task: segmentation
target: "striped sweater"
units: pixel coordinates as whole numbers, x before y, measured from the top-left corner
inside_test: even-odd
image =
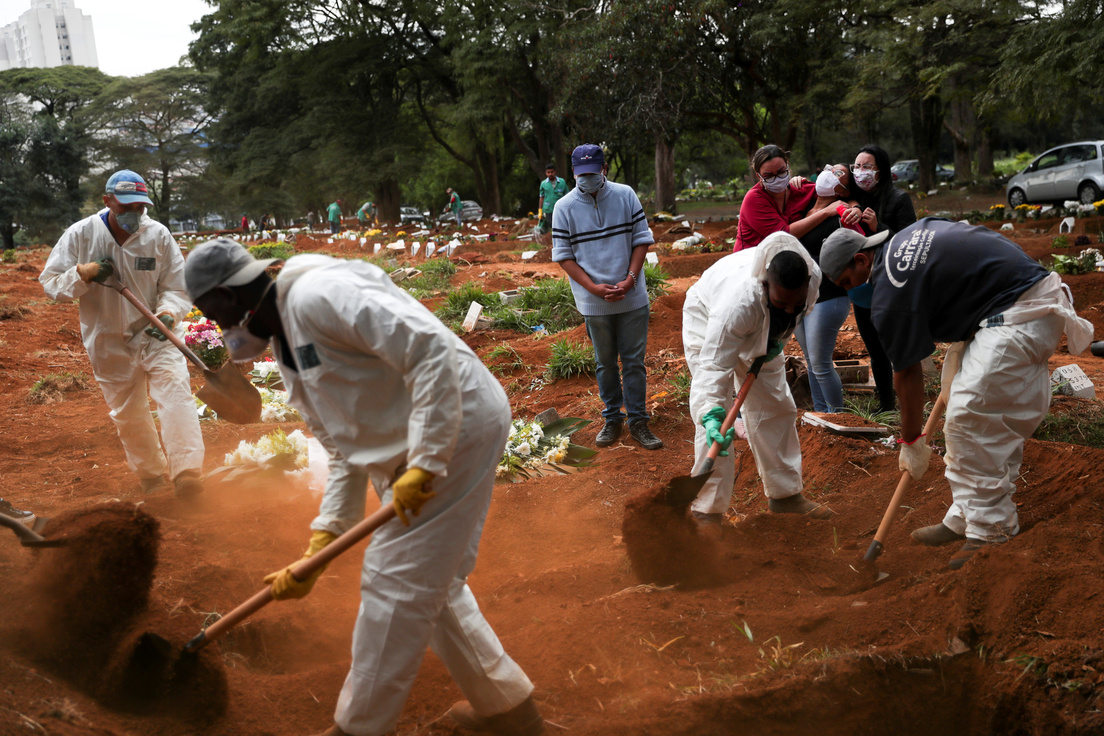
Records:
[[[632,251],[635,247],[651,245],[654,240],[638,197],[631,187],[607,181],[594,198],[574,188],[557,203],[553,213],[552,232],[552,261],[574,260],[595,283],[616,284],[624,280],[628,273]],[[620,301],[608,302],[592,294],[572,279],[570,283],[577,307],[584,316],[619,314],[645,307],[649,304],[644,275],[640,273],[633,291]]]

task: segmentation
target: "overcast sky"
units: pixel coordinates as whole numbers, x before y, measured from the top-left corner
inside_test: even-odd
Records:
[[[159,69],[177,65],[194,37],[189,25],[214,10],[202,0],[158,0],[143,2],[128,2],[121,0],[75,0],[74,5],[85,14],[92,17],[99,65],[104,73],[114,76],[138,76]],[[20,15],[31,8],[31,0],[0,0],[0,27],[16,21]]]

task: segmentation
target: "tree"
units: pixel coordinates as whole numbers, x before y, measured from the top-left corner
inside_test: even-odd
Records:
[[[172,67],[134,78],[119,77],[106,87],[87,111],[90,128],[95,136],[99,155],[114,168],[127,168],[143,173],[149,184],[156,218],[167,224],[171,216],[175,189],[183,178],[200,176],[204,173],[208,156],[207,130],[211,121],[206,102],[209,76],[190,67]]]

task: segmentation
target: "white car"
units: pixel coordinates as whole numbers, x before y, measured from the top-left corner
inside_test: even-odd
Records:
[[[1011,178],[1006,186],[1007,199],[1010,206],[1015,207],[1024,203],[1075,200],[1083,204],[1091,204],[1101,199],[1104,188],[1104,156],[1101,149],[1104,141],[1085,141],[1064,145],[1048,150],[1034,160],[1022,171]]]

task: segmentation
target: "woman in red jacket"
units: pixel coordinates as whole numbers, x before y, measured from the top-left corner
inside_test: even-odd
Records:
[[[734,252],[756,246],[768,235],[782,230],[800,238],[835,213],[837,202],[805,216],[816,199],[815,183],[802,180],[799,186],[792,186],[787,152],[775,145],[769,144],[756,150],[751,162],[757,183],[745,195],[741,207]]]

